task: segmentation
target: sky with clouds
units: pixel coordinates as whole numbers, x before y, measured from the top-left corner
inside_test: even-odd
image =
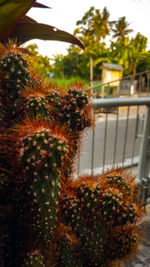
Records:
[[[73,0],[38,0],[38,2],[48,5],[51,9],[32,8],[28,13],[28,15],[39,22],[51,25],[68,32],[72,34],[76,26],[76,21],[82,18],[85,12],[92,6],[101,10],[106,6],[110,14],[110,20],[116,20],[121,17],[125,16],[128,23],[130,23],[130,28],[134,30],[131,36],[135,36],[137,32],[139,32],[148,38],[148,49],[150,49],[150,0]],[[25,44],[33,43],[37,43],[39,47],[39,52],[52,58],[56,54],[66,54],[69,44],[63,42],[49,41],[45,41],[34,40]]]

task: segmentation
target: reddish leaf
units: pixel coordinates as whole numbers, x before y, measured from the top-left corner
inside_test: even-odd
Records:
[[[21,25],[23,23],[27,24],[28,23],[33,23],[31,24],[36,23],[38,22],[28,16],[24,16],[24,18],[20,21]]]
[[[51,8],[40,3],[37,2],[33,4],[33,7],[48,8]]]
[[[12,30],[16,24],[28,11],[33,5],[35,2],[35,0],[0,0],[0,41],[6,38]]]
[[[84,49],[84,47],[80,40],[76,38],[72,35],[66,32],[55,28],[55,27],[44,24],[36,23],[32,23],[28,22],[30,23],[21,23],[17,24],[13,32],[9,35],[9,39],[13,39],[17,41],[22,44],[32,39],[51,40],[56,40],[60,41],[67,42],[78,45],[79,46],[83,49]]]

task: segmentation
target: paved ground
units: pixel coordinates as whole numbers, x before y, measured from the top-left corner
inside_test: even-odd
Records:
[[[142,239],[141,243],[139,247],[139,251],[137,255],[131,261],[124,263],[122,267],[150,267],[150,205],[149,203],[146,207],[146,213],[142,222],[140,225],[140,227],[142,231]],[[127,108],[120,108],[119,111],[119,117],[123,118],[126,117]],[[136,116],[137,112],[137,108],[136,107],[132,107],[130,110],[130,116],[132,117]],[[97,120],[103,120],[104,117],[105,119],[105,115],[103,114],[97,114]],[[140,116],[142,116],[143,115],[145,111],[145,107],[140,107]],[[132,174],[137,174],[137,167],[135,167]],[[115,119],[115,115],[112,114],[111,117],[112,120]]]
[[[139,252],[132,261],[129,262],[124,264],[123,267],[150,267],[150,204],[148,204],[146,208],[146,214],[144,218],[142,223],[140,224],[140,228],[141,228],[143,233],[142,236],[142,240],[139,248]]]
[[[144,114],[146,109],[145,106],[140,106],[138,109],[137,106],[131,106],[129,109],[129,116],[131,117],[135,117],[137,116],[137,112],[141,117]],[[118,112],[119,118],[123,118],[122,119],[127,117],[127,113],[128,109],[127,107],[119,107]],[[96,120],[105,120],[106,116],[106,114],[104,113],[99,113],[97,110],[96,115]],[[109,112],[109,116],[111,120],[116,119],[116,112],[114,109],[114,112],[110,113]]]
[[[79,161],[80,169],[80,173],[84,171],[88,172],[91,168],[93,159],[93,167],[96,173],[101,171],[103,164],[108,167],[115,163],[120,166],[119,163],[123,162],[124,166],[128,166],[132,163],[137,164],[138,162],[137,158],[139,154],[140,145],[141,141],[141,138],[135,138],[135,132],[140,133],[142,132],[143,121],[139,121],[137,129],[137,107],[131,107],[129,113],[128,128],[127,125],[127,108],[121,107],[119,110],[119,116],[117,132],[117,139],[115,143],[116,133],[116,119],[117,117],[115,113],[111,113],[108,115],[107,128],[107,133],[105,137],[106,123],[106,114],[102,113],[96,114],[96,125],[94,135],[94,140],[93,137],[93,131],[89,129],[86,130],[84,136],[81,147],[80,154],[80,163]],[[141,119],[144,112],[144,107],[140,107],[139,112]],[[132,157],[134,158],[134,162],[131,161]],[[128,130],[126,131],[126,126]]]

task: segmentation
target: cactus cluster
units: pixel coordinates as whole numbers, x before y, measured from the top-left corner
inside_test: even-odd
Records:
[[[112,170],[100,176],[88,176],[80,177],[74,182],[72,178],[73,163],[79,149],[83,130],[94,125],[93,112],[87,96],[83,89],[72,88],[63,93],[50,85],[37,76],[29,67],[26,56],[20,48],[11,45],[0,50],[0,182],[0,267],[23,267],[27,266],[40,267],[73,267],[112,266],[113,261],[124,259],[137,250],[139,234],[136,226],[140,210],[136,202],[136,192],[135,179],[125,174],[120,170]]]
[[[71,228],[80,244],[80,249],[82,261],[82,266],[106,266],[111,266],[111,261],[116,260],[125,259],[129,254],[134,252],[137,248],[139,239],[139,234],[137,230],[136,224],[139,219],[139,207],[136,202],[135,198],[136,185],[134,179],[120,170],[113,171],[96,177],[92,176],[79,177],[76,181],[67,181],[64,188],[62,188],[59,200],[59,218],[60,222]],[[111,188],[109,184],[111,176]],[[128,190],[124,190],[125,184]],[[119,180],[119,184],[115,182]],[[128,192],[130,188],[130,195]]]
[[[61,96],[60,92],[52,91],[51,93],[48,97],[50,104],[53,106],[52,111],[53,115],[54,113],[54,118],[58,120],[61,126],[62,125],[66,125],[70,131],[79,135],[79,133],[87,127],[90,127],[93,123],[91,106],[89,104],[88,98],[86,94],[83,90],[74,88],[72,88],[67,91],[67,93]]]

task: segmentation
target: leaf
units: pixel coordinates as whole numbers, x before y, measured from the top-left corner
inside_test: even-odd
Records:
[[[105,62],[111,63],[110,62],[111,60],[107,57],[103,57],[99,58],[95,60],[94,61],[94,66],[95,66],[100,63]]]
[[[24,16],[24,17],[21,21],[20,23],[36,23],[38,22],[28,16]]]
[[[33,7],[48,8],[51,8],[40,3],[37,2],[33,4]]]
[[[28,11],[33,5],[34,4],[36,0],[0,0],[0,41],[6,38],[12,30],[16,24]]]
[[[22,23],[22,21],[18,24],[16,26],[13,32],[9,35],[9,39],[11,39],[15,40],[21,44],[26,42],[32,39],[51,40],[55,40],[60,41],[67,42],[78,45],[79,46],[83,49],[84,49],[84,47],[80,40],[76,38],[72,35],[64,31],[62,31],[52,26],[46,25],[47,24],[36,23],[34,20],[34,23],[30,22],[30,18],[26,16],[25,19],[26,21],[28,18],[29,22],[30,23]]]

